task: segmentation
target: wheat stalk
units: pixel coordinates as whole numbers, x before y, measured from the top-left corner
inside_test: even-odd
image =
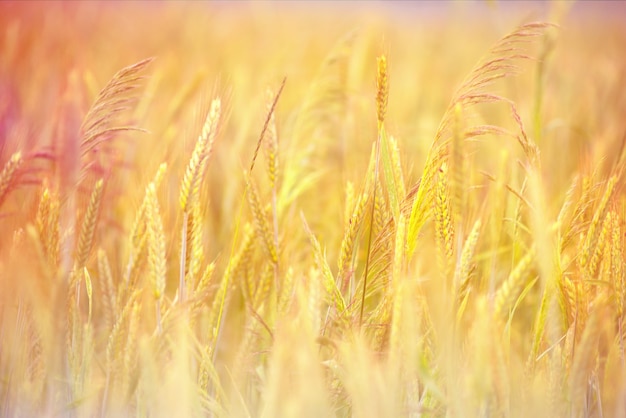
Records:
[[[362,292],[359,319],[359,328],[362,324],[365,305],[368,275],[371,266],[370,264],[371,260],[374,223],[377,200],[376,192],[378,188],[377,184],[379,177],[379,172],[381,145],[382,137],[384,134],[384,119],[386,111],[388,99],[388,88],[387,61],[384,55],[377,59],[377,92],[376,97],[378,129],[378,135],[375,144],[375,158],[373,179],[374,183],[373,187],[369,231],[368,244],[365,268],[363,279]]]

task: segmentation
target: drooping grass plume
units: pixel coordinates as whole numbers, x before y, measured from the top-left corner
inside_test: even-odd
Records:
[[[141,72],[152,62],[154,58],[148,58],[119,70],[100,92],[84,118],[81,128],[82,136],[80,148],[81,155],[85,156],[94,151],[106,141],[111,139],[113,133],[136,129],[129,126],[115,126],[115,119],[119,113],[128,109],[131,102],[129,95],[138,87],[138,83],[142,80]]]
[[[486,58],[476,66],[455,93],[441,121],[432,146],[429,151],[421,178],[420,185],[412,205],[408,239],[409,252],[412,256],[415,250],[417,237],[428,216],[429,211],[427,203],[431,198],[433,191],[433,180],[442,160],[447,158],[450,129],[454,119],[454,111],[458,103],[466,110],[478,104],[503,101],[502,97],[489,93],[485,89],[495,81],[515,74],[517,68],[515,62],[529,57],[521,53],[520,48],[532,38],[540,35],[547,25],[543,23],[530,23],[521,26],[508,35],[502,38],[489,52]],[[466,139],[491,131],[479,129],[475,135],[465,134]]]

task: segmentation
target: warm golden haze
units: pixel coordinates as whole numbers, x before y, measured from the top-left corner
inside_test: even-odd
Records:
[[[624,353],[625,238],[626,34],[618,5],[558,2],[477,2],[352,3],[166,2],[0,3],[0,416],[326,417],[626,416],[626,371]]]

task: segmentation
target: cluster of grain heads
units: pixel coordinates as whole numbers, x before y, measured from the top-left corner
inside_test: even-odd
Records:
[[[36,191],[24,213],[25,225],[2,229],[11,245],[0,242],[0,337],[0,408],[7,415],[36,415],[40,412],[85,416],[516,416],[518,411],[565,416],[622,414],[626,380],[624,370],[624,201],[621,172],[600,169],[552,173],[550,153],[543,154],[524,126],[528,110],[490,92],[489,86],[516,73],[531,39],[540,38],[547,25],[533,23],[521,26],[498,42],[467,76],[446,108],[419,173],[412,172],[415,156],[405,154],[413,132],[403,124],[390,83],[402,86],[402,62],[392,66],[384,54],[374,60],[365,41],[352,34],[336,43],[301,104],[290,109],[298,86],[290,87],[278,106],[286,81],[267,95],[260,135],[254,137],[243,127],[257,125],[250,109],[232,109],[236,123],[225,123],[226,99],[214,98],[189,156],[167,156],[154,172],[146,156],[137,155],[128,167],[142,171],[136,186],[119,191],[117,134],[133,129],[121,121],[149,59],[119,71],[96,98],[82,125],[75,155],[52,160],[55,174],[36,187],[13,192],[30,163],[26,151],[10,155],[0,173],[0,209],[14,196]],[[179,136],[179,118],[199,83],[195,78],[168,104],[163,148]],[[249,148],[252,158],[238,181],[229,147],[214,147],[219,136],[227,137],[230,144],[257,139]],[[209,186],[213,171],[214,162],[230,188],[235,181],[235,200],[214,201],[222,192]],[[367,112],[361,112],[357,79],[370,71],[376,75],[368,79]],[[37,262],[15,268],[9,259],[33,253]],[[151,97],[147,95],[135,115],[146,115]],[[351,124],[359,125],[371,140],[364,140]],[[332,161],[333,147],[340,148],[340,161]],[[254,170],[261,151],[264,171]],[[150,86],[155,96],[160,80]],[[217,225],[228,233],[215,233]]]
[[[186,169],[181,186],[180,199],[180,204],[183,215],[181,251],[181,262],[179,288],[179,298],[182,303],[186,298],[186,289],[189,284],[192,288],[195,278],[199,270],[199,259],[202,253],[201,240],[201,230],[202,220],[199,206],[200,189],[207,165],[213,151],[213,145],[218,131],[221,112],[221,100],[217,98],[212,101],[209,112]]]

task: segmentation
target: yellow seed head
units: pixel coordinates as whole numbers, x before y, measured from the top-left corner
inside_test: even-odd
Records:
[[[377,94],[376,98],[377,106],[377,113],[378,121],[381,125],[384,121],[385,113],[387,108],[388,96],[388,86],[387,67],[387,63],[386,56],[383,55],[377,59],[377,66],[378,70],[377,75]]]
[[[212,153],[213,145],[217,132],[221,110],[221,102],[218,97],[212,101],[211,108],[202,129],[201,134],[198,139],[185,173],[181,187],[180,202],[181,208],[183,212],[187,212],[191,206],[192,201],[198,198],[200,186],[207,162]]]
[[[454,228],[452,223],[450,207],[450,200],[448,182],[448,168],[447,163],[443,162],[441,166],[436,188],[434,206],[436,225],[435,225],[437,234],[439,249],[440,260],[439,261],[442,272],[446,277],[453,260],[454,246]]]
[[[101,179],[96,182],[95,187],[91,195],[90,201],[84,216],[78,242],[78,245],[76,253],[76,264],[77,268],[85,267],[84,266],[90,254],[94,238],[98,216],[102,199],[103,184],[103,180]]]
[[[166,260],[165,239],[158,201],[156,194],[156,189],[153,182],[147,188],[148,200],[147,212],[148,218],[148,256],[151,269],[151,274],[153,282],[154,294],[155,299],[160,299],[165,290],[166,284]]]
[[[531,267],[536,255],[536,250],[533,246],[518,263],[497,291],[495,295],[495,302],[494,307],[496,318],[506,318],[524,286],[528,276],[528,272]]]

